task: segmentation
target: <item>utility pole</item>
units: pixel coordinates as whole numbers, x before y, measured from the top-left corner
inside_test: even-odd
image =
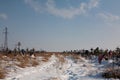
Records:
[[[4,45],[4,50],[6,51],[8,48],[8,41],[7,43],[8,39],[8,31],[6,26],[5,29],[5,33],[4,31],[5,36]]]

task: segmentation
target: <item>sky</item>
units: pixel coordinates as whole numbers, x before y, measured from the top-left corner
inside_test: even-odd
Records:
[[[120,0],[0,0],[0,46],[5,43],[4,42],[4,28],[7,27],[8,29],[8,46],[10,49],[14,49],[16,44],[21,41],[21,48],[25,48],[23,49],[30,48],[28,49],[35,48],[36,50],[57,51],[71,50],[78,49],[87,49],[99,47],[103,49],[115,49],[115,48],[120,46],[120,9],[120,4],[119,6]]]

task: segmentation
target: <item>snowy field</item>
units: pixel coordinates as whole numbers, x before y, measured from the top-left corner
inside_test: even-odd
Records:
[[[35,67],[30,67],[22,68],[15,66],[14,68],[17,70],[13,70],[13,68],[10,69],[12,69],[10,73],[9,73],[5,79],[0,79],[3,80],[107,80],[103,78],[102,79],[101,73],[104,69],[108,63],[109,62],[103,61],[101,65],[99,64],[98,63],[97,58],[94,57],[92,60],[87,60],[81,57],[80,59],[75,59],[71,56],[68,56],[64,58],[66,60],[63,63],[59,61],[58,57],[57,57],[54,55],[52,55],[47,62],[40,63],[39,65]],[[114,79],[109,79],[112,80]]]

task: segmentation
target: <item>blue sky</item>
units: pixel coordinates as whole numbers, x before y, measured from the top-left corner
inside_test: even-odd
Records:
[[[107,48],[109,49],[113,49],[120,46],[120,9],[120,4],[119,6],[120,0],[0,0],[0,45],[3,44],[4,40],[3,31],[5,26],[9,27],[8,28],[8,33],[9,31],[8,38],[9,48],[13,49],[14,48],[16,43],[20,41],[22,44],[22,48],[33,48],[33,47],[38,50],[43,49],[49,51],[58,51],[78,49],[87,49],[94,48],[98,47],[106,49]]]

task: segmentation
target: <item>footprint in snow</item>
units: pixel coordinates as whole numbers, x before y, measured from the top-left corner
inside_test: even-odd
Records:
[[[19,78],[13,78],[10,80],[19,80]]]

